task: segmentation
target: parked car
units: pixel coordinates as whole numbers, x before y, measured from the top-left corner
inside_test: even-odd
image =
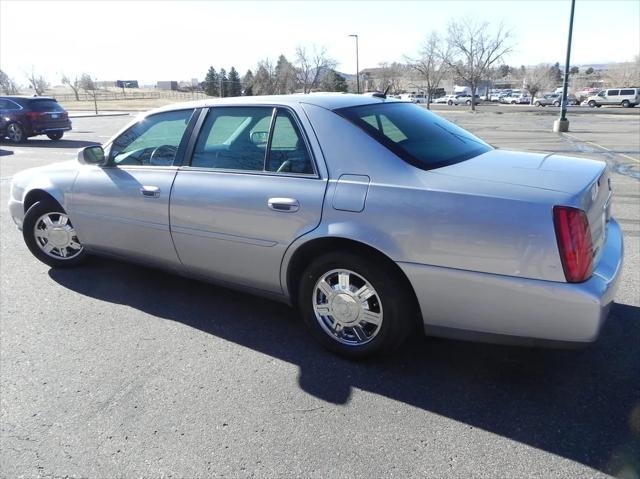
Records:
[[[52,140],[58,140],[62,138],[65,131],[71,130],[72,126],[67,113],[64,109],[55,99],[46,97],[6,96],[0,96],[0,139],[6,138],[13,143],[20,143],[31,137],[45,134]]]
[[[512,93],[501,98],[500,102],[507,104],[530,104],[531,98],[527,94],[523,93]]]
[[[428,99],[427,95],[423,94],[405,93],[406,94],[401,94],[399,95],[399,99],[407,101],[410,101],[414,103],[427,103]]]
[[[296,306],[314,337],[330,350],[353,358],[394,350],[419,327],[429,335],[526,342],[563,341],[586,343],[596,340],[616,290],[623,255],[621,229],[611,216],[609,175],[605,162],[547,154],[499,151],[458,126],[414,104],[373,96],[344,94],[230,98],[177,104],[144,114],[102,146],[91,146],[79,151],[78,161],[25,170],[13,176],[8,209],[34,256],[51,267],[77,266],[91,254],[119,257],[271,297]]]
[[[449,105],[461,105],[459,104],[471,105],[471,95],[466,93],[458,94],[447,95],[436,100],[435,103],[445,103]],[[479,104],[479,99],[476,94],[475,104]]]
[[[634,107],[640,103],[640,88],[617,88],[613,89],[601,90],[597,95],[588,97],[586,101],[587,105],[591,107],[599,107],[603,105],[620,105],[624,107]]]
[[[534,105],[538,107],[543,106],[552,106],[559,107],[562,102],[562,93],[553,93],[551,94],[547,94],[535,99]],[[569,94],[567,96],[567,105],[571,106],[574,105],[578,105],[579,103],[575,95]]]

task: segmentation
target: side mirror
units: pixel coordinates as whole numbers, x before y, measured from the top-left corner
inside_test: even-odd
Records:
[[[265,131],[253,131],[250,136],[250,140],[254,145],[259,146],[265,146],[268,141],[268,137],[269,133]]]
[[[88,164],[100,166],[104,166],[106,163],[106,159],[104,151],[101,145],[95,145],[93,146],[89,146],[79,150],[78,155],[78,161],[82,164]]]

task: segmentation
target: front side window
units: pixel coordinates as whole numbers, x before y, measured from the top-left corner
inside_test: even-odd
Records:
[[[491,146],[460,127],[416,105],[407,103],[379,103],[377,104],[337,109],[335,112],[358,126],[401,158],[416,167],[427,170],[461,162],[491,150]]]
[[[109,155],[110,163],[117,166],[131,165],[136,166],[170,166],[174,163],[178,149],[193,113],[193,109],[158,113],[145,118],[134,125],[118,137],[111,146]]]
[[[618,96],[619,94],[619,90],[609,90],[608,92],[608,96]]]

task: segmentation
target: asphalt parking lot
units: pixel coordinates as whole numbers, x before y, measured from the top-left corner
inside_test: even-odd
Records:
[[[398,355],[361,364],[332,357],[313,342],[294,312],[283,305],[153,270],[97,258],[76,270],[52,270],[32,258],[6,210],[9,177],[22,169],[75,158],[76,148],[105,140],[133,117],[127,116],[74,118],[74,130],[59,143],[37,138],[17,147],[0,144],[0,456],[0,477],[360,477],[600,477],[609,474],[632,478],[640,477],[640,141],[640,116],[635,114],[583,113],[572,117],[569,135],[551,134],[552,114],[524,110],[514,113],[497,109],[473,115],[460,108],[438,112],[500,148],[558,152],[607,160],[615,172],[613,212],[624,230],[626,254],[624,274],[612,313],[599,341],[586,349],[574,351],[531,349],[416,338]]]

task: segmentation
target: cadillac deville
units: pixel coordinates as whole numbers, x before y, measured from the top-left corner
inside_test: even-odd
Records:
[[[76,266],[92,254],[121,258],[269,297],[297,306],[312,335],[332,352],[358,358],[394,350],[419,328],[429,335],[527,344],[566,343],[585,344],[596,340],[615,293],[623,256],[621,229],[610,214],[612,191],[606,163],[551,154],[537,154],[498,150],[468,132],[417,105],[374,95],[324,95],[231,98],[174,105],[143,114],[104,145],[83,148],[75,161],[22,171],[12,179],[9,209],[32,255],[53,268]]]

